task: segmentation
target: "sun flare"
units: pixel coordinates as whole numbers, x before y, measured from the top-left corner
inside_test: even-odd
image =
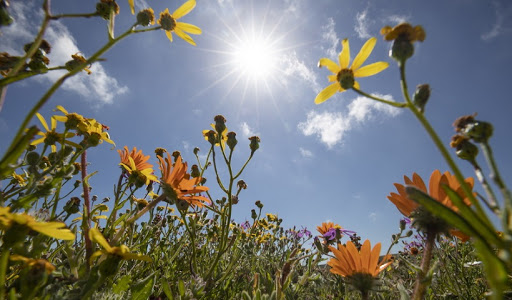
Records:
[[[246,76],[256,79],[262,79],[266,77],[271,76],[276,64],[277,55],[275,50],[269,42],[264,39],[254,38],[250,38],[240,43],[234,50],[232,54],[233,58],[232,62],[235,68]]]

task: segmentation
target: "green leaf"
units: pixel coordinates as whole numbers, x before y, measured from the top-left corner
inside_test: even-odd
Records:
[[[133,286],[132,291],[132,300],[148,300],[152,292],[154,284],[154,273],[153,273]]]
[[[476,240],[474,243],[476,249],[477,249],[479,256],[483,263],[486,274],[486,278],[488,281],[493,291],[492,296],[488,299],[503,299],[503,291],[507,288],[508,278],[507,267],[505,263],[497,257],[493,251],[488,251],[486,245],[480,241]]]
[[[120,294],[125,291],[129,289],[130,287],[131,280],[132,280],[130,275],[126,275],[117,280],[117,283],[113,285],[113,287],[112,291],[116,294]]]
[[[178,285],[179,292],[181,297],[184,297],[186,292],[185,287],[183,280],[179,280]]]
[[[170,299],[168,300],[173,300],[174,298],[167,281],[165,278],[166,277],[161,277],[160,281],[164,294]]]
[[[23,151],[25,151],[33,137],[40,131],[36,126],[32,126],[27,130],[25,134],[19,137],[14,140],[9,148],[0,162],[0,180],[4,179],[11,174],[14,169],[12,166],[16,164]]]
[[[463,200],[460,195],[448,186],[443,184],[443,188],[455,206],[457,206],[459,210],[458,214],[462,216],[465,219],[473,226],[475,230],[479,232],[482,237],[487,241],[501,249],[505,246],[502,240],[498,236],[495,228],[489,228],[477,215]]]

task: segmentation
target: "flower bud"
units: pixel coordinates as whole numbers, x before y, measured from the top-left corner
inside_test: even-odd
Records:
[[[401,218],[399,227],[401,231],[405,230],[406,225],[406,221],[402,219]]]
[[[7,26],[12,24],[14,20],[9,13],[7,9],[9,6],[9,5],[8,1],[0,0],[0,26]]]
[[[257,200],[255,203],[256,206],[260,209],[264,208],[263,207],[263,205],[260,200]]]
[[[74,164],[73,162],[74,170],[72,174],[73,175],[77,175],[81,170],[81,164],[77,162],[75,162]]]
[[[195,163],[194,166],[193,164],[191,168],[191,172],[190,174],[192,178],[196,178],[200,176],[200,171],[197,165]]]
[[[28,152],[26,156],[26,160],[29,165],[34,166],[38,164],[40,159],[40,157],[39,153],[35,152]]]
[[[214,117],[215,125],[215,129],[219,135],[223,135],[222,134],[226,128],[225,122],[226,124],[226,120],[223,115],[218,115]]]
[[[195,147],[193,150],[193,152],[196,156],[200,150],[198,147]]]
[[[421,84],[423,85],[418,85],[415,92],[413,96],[413,102],[415,106],[419,108],[420,112],[424,112],[424,109],[427,102],[430,96],[431,89],[430,88],[428,84]]]
[[[118,4],[113,0],[100,0],[100,2],[96,4],[96,14],[102,17],[102,18],[106,20],[110,20],[110,14],[112,10],[115,15],[119,14],[120,9]]]
[[[470,162],[474,162],[476,157],[477,156],[479,151],[477,146],[470,142],[467,137],[460,135],[454,135],[450,143],[450,146],[456,149],[456,154],[459,158],[470,161]]]
[[[74,214],[78,212],[80,208],[80,198],[76,197],[72,197],[65,205],[64,207],[64,211],[69,214]]]
[[[406,232],[406,237],[409,237],[413,235],[413,231],[411,230],[410,230]]]
[[[414,47],[412,42],[406,38],[402,37],[399,37],[393,41],[392,47],[389,55],[393,58],[399,62],[404,62],[414,54]]]
[[[172,153],[172,157],[173,157],[175,162],[177,161],[178,157],[182,156],[181,155],[180,151],[175,151]]]
[[[180,199],[179,199],[176,204],[178,209],[182,211],[184,211],[188,210],[189,207],[189,203],[187,201]]]
[[[493,133],[493,127],[491,123],[482,121],[474,121],[476,122],[466,125],[466,126],[464,130],[464,133],[474,141],[478,143],[486,143]]]
[[[141,11],[137,14],[137,24],[144,26],[154,25],[155,23],[155,18],[153,9],[149,8]]]
[[[227,135],[227,144],[231,151],[233,150],[237,143],[236,137],[236,133],[234,132],[228,132]]]
[[[249,138],[250,142],[251,155],[259,148],[260,138],[257,136],[253,136]]]
[[[80,180],[76,180],[74,184],[74,188],[76,189],[77,188],[81,185],[82,181]]]
[[[207,139],[210,144],[215,145],[216,143],[216,138],[217,134],[212,130],[210,130],[203,134],[205,135]]]
[[[163,154],[167,152],[168,151],[164,148],[157,147],[155,150],[155,153],[157,157],[162,157],[163,159]]]
[[[234,205],[238,204],[239,200],[238,196],[234,195],[232,195],[231,200],[233,205]]]
[[[34,145],[30,145],[27,147],[27,151],[30,152],[35,150],[36,148],[36,146]]]
[[[257,218],[257,214],[255,210],[256,209],[251,209],[251,218],[255,220]]]
[[[202,186],[203,185],[206,183],[207,179],[204,177],[202,177],[200,182]]]
[[[241,189],[247,189],[247,185],[244,180],[239,180],[237,183],[238,188]]]

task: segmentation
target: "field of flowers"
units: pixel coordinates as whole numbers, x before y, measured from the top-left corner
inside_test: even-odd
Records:
[[[58,105],[54,115],[43,115],[38,112],[67,79],[80,72],[86,72],[105,52],[128,36],[162,29],[171,41],[177,37],[195,46],[191,34],[202,34],[200,27],[180,21],[196,6],[196,0],[188,0],[172,13],[167,9],[158,15],[150,8],[135,12],[133,0],[129,0],[135,23],[118,36],[114,30],[114,20],[120,12],[116,0],[99,0],[94,13],[53,15],[49,1],[45,0],[42,9],[45,17],[38,34],[24,49],[24,57],[0,53],[0,104],[4,101],[10,84],[58,69],[67,70],[30,109],[12,141],[1,141],[8,146],[0,161],[0,299],[485,299],[505,299],[512,296],[511,276],[512,258],[512,196],[501,177],[489,143],[493,130],[492,123],[476,119],[476,115],[464,116],[454,121],[455,133],[450,144],[458,158],[474,167],[475,178],[463,176],[456,162],[423,113],[430,97],[430,86],[420,84],[412,94],[408,87],[405,68],[407,60],[414,55],[415,43],[425,41],[424,28],[404,23],[380,30],[384,40],[392,43],[390,55],[397,63],[404,102],[387,100],[365,93],[355,79],[375,75],[391,66],[385,61],[364,65],[374,48],[377,38],[370,38],[350,63],[349,40],[343,40],[338,62],[322,57],[318,65],[330,71],[329,84],[314,100],[319,105],[335,94],[349,90],[379,102],[410,111],[426,131],[450,167],[450,171],[433,170],[429,179],[415,174],[404,176],[404,182],[391,184],[388,198],[405,217],[398,221],[389,249],[382,249],[381,244],[361,239],[364,234],[347,230],[335,222],[324,222],[311,231],[303,227],[284,228],[278,215],[264,210],[264,200],[255,202],[246,222],[236,223],[232,217],[240,195],[249,187],[240,177],[260,148],[260,137],[254,136],[238,144],[237,134],[227,129],[225,116],[215,115],[211,124],[204,123],[204,144],[198,146],[206,150],[206,159],[194,148],[195,162],[184,162],[180,151],[157,148],[149,153],[147,149],[119,147],[119,176],[113,183],[113,193],[102,198],[92,194],[89,179],[97,170],[88,170],[88,149],[116,146],[102,120],[92,119]],[[107,21],[110,39],[88,59],[77,52],[64,66],[51,67],[47,55],[52,47],[44,38],[49,22],[63,18],[91,18],[91,22]],[[9,14],[9,0],[0,0],[0,26],[9,26],[13,21]],[[489,182],[480,165],[480,150],[492,174]],[[246,161],[240,165],[231,161],[235,150],[246,154]],[[477,194],[472,188],[481,185],[486,195]],[[211,196],[212,189],[225,195],[217,199]],[[219,169],[227,170],[228,176],[220,176]],[[39,124],[31,126],[35,116]],[[491,222],[496,217],[501,223]]]

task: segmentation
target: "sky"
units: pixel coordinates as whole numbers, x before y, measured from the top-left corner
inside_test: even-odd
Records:
[[[492,122],[495,130],[491,142],[505,182],[512,185],[511,133],[510,69],[512,65],[512,1],[449,0],[422,1],[274,0],[198,0],[195,9],[180,20],[200,27],[203,34],[193,36],[197,46],[192,46],[175,35],[172,44],[161,30],[130,36],[116,45],[91,67],[92,75],[81,73],[66,82],[40,111],[48,120],[58,104],[111,127],[109,133],[119,149],[136,147],[151,155],[156,170],[157,162],[152,152],[157,147],[181,151],[185,160],[194,163],[193,147],[199,147],[203,159],[210,146],[200,133],[211,124],[215,115],[222,114],[227,120],[228,129],[237,133],[238,143],[233,158],[235,170],[241,167],[250,153],[248,137],[258,135],[261,139],[260,147],[241,178],[248,184],[234,210],[234,219],[239,222],[248,221],[255,201],[262,200],[264,213],[278,214],[285,227],[307,228],[313,232],[322,222],[331,221],[356,232],[364,239],[389,245],[392,234],[397,232],[401,214],[386,197],[395,190],[393,184],[416,171],[426,182],[434,169],[448,170],[437,149],[410,112],[402,109],[396,109],[362,98],[352,91],[337,94],[321,105],[314,104],[315,97],[328,83],[329,70],[317,67],[319,58],[326,57],[336,61],[343,39],[349,38],[352,59],[368,38],[378,37],[377,45],[365,64],[381,61],[389,62],[390,67],[377,75],[359,79],[361,90],[391,100],[402,101],[398,68],[388,54],[390,46],[379,34],[381,27],[405,22],[424,27],[427,40],[416,44],[415,55],[407,62],[407,77],[411,93],[418,84],[429,83],[433,91],[424,113],[447,145],[454,132],[451,124],[457,117],[478,112],[477,118]],[[106,21],[99,19],[61,19],[52,23],[44,37],[54,46],[49,58],[52,66],[62,65],[76,52],[89,57],[107,41]],[[0,154],[4,151],[26,113],[62,73],[55,71],[9,86],[0,118]],[[11,11],[16,21],[12,26],[1,28],[0,51],[21,55],[22,46],[33,39],[41,22],[40,1],[11,1]],[[88,151],[89,169],[99,171],[91,180],[93,192],[101,198],[110,196],[120,173],[118,153],[107,144]],[[95,5],[92,1],[53,0],[51,10],[55,13],[93,12]],[[171,13],[182,4],[183,0],[153,1],[135,0],[136,11],[152,6],[157,15],[167,7]],[[115,31],[118,35],[134,23],[127,1],[121,0]],[[223,197],[209,168],[206,182],[215,197]],[[459,162],[466,176],[474,175],[467,163]]]

